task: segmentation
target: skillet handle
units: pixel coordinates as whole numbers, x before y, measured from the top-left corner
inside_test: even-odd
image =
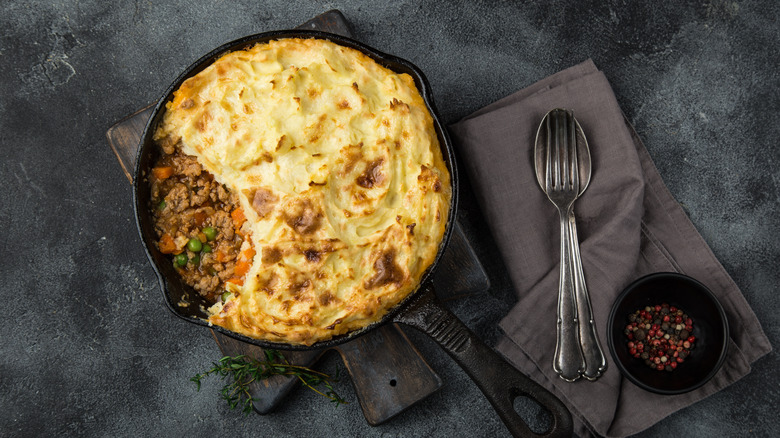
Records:
[[[516,369],[478,338],[453,314],[439,303],[431,285],[424,285],[411,300],[393,320],[413,327],[424,332],[436,341],[461,367],[474,381],[489,401],[514,437],[570,437],[573,433],[573,425],[570,413],[560,400],[551,393]],[[532,431],[514,409],[513,402],[517,396],[526,396],[532,399],[548,410],[552,416],[552,424],[549,430],[542,434],[537,434]]]

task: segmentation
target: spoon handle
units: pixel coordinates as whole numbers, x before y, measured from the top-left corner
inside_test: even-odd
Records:
[[[563,379],[567,381],[574,381],[581,377],[585,364],[580,344],[578,323],[577,306],[575,299],[575,284],[571,260],[573,253],[570,249],[571,245],[571,222],[568,218],[568,212],[559,208],[561,231],[561,251],[560,272],[557,315],[556,347],[553,364],[554,371]]]
[[[600,344],[593,319],[592,308],[584,277],[579,248],[575,216],[571,207],[568,216],[569,228],[569,247],[571,263],[571,270],[573,274],[574,293],[576,305],[580,342],[585,363],[585,367],[582,375],[589,380],[595,380],[602,375],[606,368],[606,359]]]

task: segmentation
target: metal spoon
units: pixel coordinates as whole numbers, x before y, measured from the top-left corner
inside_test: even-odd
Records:
[[[561,228],[561,254],[556,347],[553,368],[563,380],[573,381],[583,376],[587,379],[594,380],[601,376],[606,368],[606,360],[595,329],[591,305],[582,270],[573,204],[588,186],[591,176],[591,158],[584,132],[571,111],[563,109],[553,109],[544,116],[537,132],[534,154],[537,182],[559,212]]]

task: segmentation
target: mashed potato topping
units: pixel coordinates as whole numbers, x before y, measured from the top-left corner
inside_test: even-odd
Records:
[[[193,156],[220,183],[238,195],[245,222],[241,228],[251,261],[242,284],[228,282],[226,299],[212,306],[209,322],[257,339],[309,345],[375,322],[416,288],[424,271],[434,260],[447,223],[451,191],[450,178],[442,156],[431,116],[411,77],[386,69],[361,52],[319,39],[281,39],[224,55],[200,73],[186,80],[174,94],[154,138],[165,144],[179,143],[183,153]]]

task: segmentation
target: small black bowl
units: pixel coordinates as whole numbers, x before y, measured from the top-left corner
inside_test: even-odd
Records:
[[[608,331],[608,345],[613,358],[622,374],[635,384],[648,391],[666,395],[681,394],[696,389],[711,379],[720,368],[726,357],[729,334],[727,318],[723,308],[709,289],[698,281],[690,277],[675,273],[654,273],[641,278],[630,284],[617,299],[610,312]],[[693,321],[694,348],[684,362],[679,364],[676,369],[670,372],[653,369],[646,365],[643,360],[630,355],[624,330],[629,323],[628,316],[638,310],[657,305],[667,303],[685,311]]]

